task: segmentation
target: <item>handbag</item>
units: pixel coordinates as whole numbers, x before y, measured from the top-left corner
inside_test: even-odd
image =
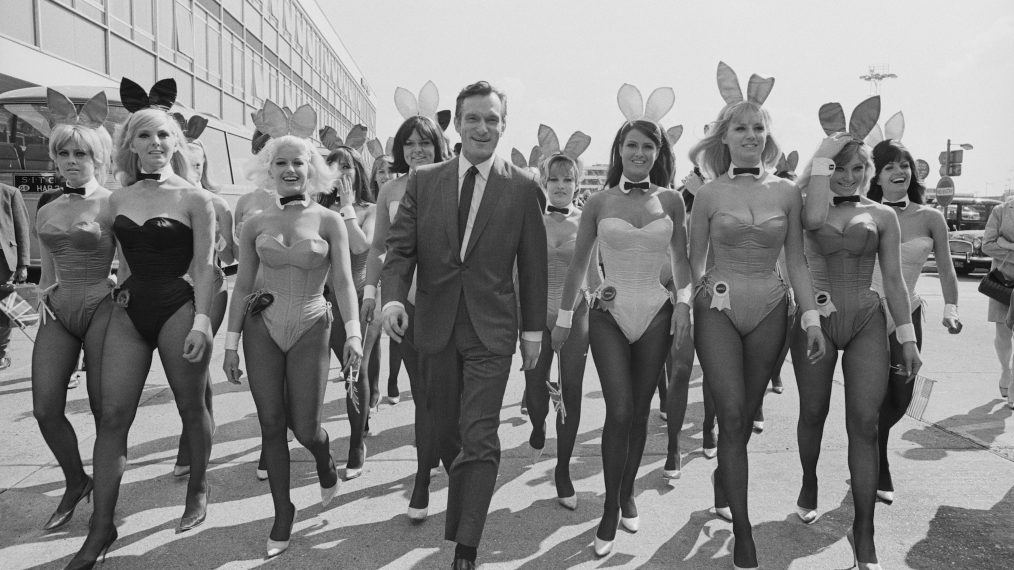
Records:
[[[978,289],[979,292],[1005,305],[1010,305],[1012,290],[1014,290],[1014,281],[1008,281],[1002,273],[997,269],[993,269],[981,280]]]

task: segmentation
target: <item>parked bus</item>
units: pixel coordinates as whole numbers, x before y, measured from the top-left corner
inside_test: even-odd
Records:
[[[21,191],[33,224],[39,199],[45,191],[62,188],[62,184],[48,151],[46,108],[46,87],[30,87],[0,93],[0,182],[16,187]],[[207,151],[210,179],[220,186],[220,193],[233,208],[239,197],[253,188],[243,177],[243,167],[251,155],[251,127],[229,124],[200,112],[210,121],[200,139]],[[113,141],[130,113],[121,105],[118,88],[71,86],[54,88],[64,94],[79,107],[100,90],[105,92],[109,105],[109,114],[104,125],[113,137]],[[40,264],[39,251],[34,231],[31,246],[30,272],[36,281]],[[107,175],[103,185],[112,191],[121,187],[112,174],[110,163],[107,167]],[[171,111],[182,113],[187,119],[196,112],[177,103]]]

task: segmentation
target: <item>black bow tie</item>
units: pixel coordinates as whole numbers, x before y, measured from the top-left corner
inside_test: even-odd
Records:
[[[842,203],[848,202],[852,202],[856,203],[860,202],[860,197],[857,195],[852,195],[848,196],[834,196],[832,200],[834,205],[836,206]]]
[[[301,202],[305,200],[306,196],[302,193],[293,195],[281,197],[279,199],[280,204],[283,206],[291,202]]]
[[[906,200],[901,200],[903,201],[893,202],[884,202],[884,206],[885,205],[897,208],[906,208],[909,202]]]
[[[137,181],[148,180],[159,181],[161,177],[161,173],[159,172],[151,173],[147,173],[139,172],[137,176]]]
[[[624,184],[624,190],[629,191],[633,189],[639,189],[643,191],[647,191],[649,189],[650,185],[649,181],[639,182],[640,183],[626,182]]]
[[[552,205],[547,205],[547,213],[554,213],[554,212],[562,214],[566,216],[569,215],[570,209],[569,207],[556,207]]]
[[[757,177],[760,173],[759,167],[743,167],[745,168],[738,167],[734,167],[732,170],[733,176],[737,176],[741,174],[751,174]]]
[[[63,189],[63,194],[75,194],[80,196],[84,196],[85,192],[85,188],[76,188],[65,185]]]

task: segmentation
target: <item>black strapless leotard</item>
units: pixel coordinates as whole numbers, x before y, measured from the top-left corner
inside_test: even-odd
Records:
[[[164,324],[181,306],[194,299],[193,287],[184,277],[193,258],[193,234],[191,228],[177,220],[165,217],[153,217],[139,225],[127,216],[119,215],[114,220],[113,229],[131,271],[130,277],[120,287],[130,292],[129,301],[126,311],[133,324],[144,340],[154,347],[157,343],[159,332]]]

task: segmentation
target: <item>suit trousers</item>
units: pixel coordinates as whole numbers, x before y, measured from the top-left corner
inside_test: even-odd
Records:
[[[0,358],[6,357],[11,334],[11,327],[0,326]],[[0,283],[5,283],[10,279],[14,272],[14,270],[8,266],[7,262],[3,255],[0,255]]]
[[[429,403],[436,426],[441,461],[450,466],[448,500],[444,538],[466,546],[477,547],[481,538],[497,477],[501,453],[499,436],[500,412],[510,371],[512,356],[491,353],[482,343],[472,324],[464,296],[459,301],[454,327],[448,345],[437,353],[420,353],[421,366],[430,396]]]
[[[420,368],[419,354],[413,342],[415,323],[415,308],[413,304],[406,302],[405,307],[409,322],[401,343],[401,352],[406,371],[408,373],[415,412],[414,419],[415,443],[417,451],[417,471],[426,471],[439,466],[440,457],[436,441],[436,433],[432,415],[433,411],[429,405],[427,386]],[[445,465],[449,472],[451,463]]]

